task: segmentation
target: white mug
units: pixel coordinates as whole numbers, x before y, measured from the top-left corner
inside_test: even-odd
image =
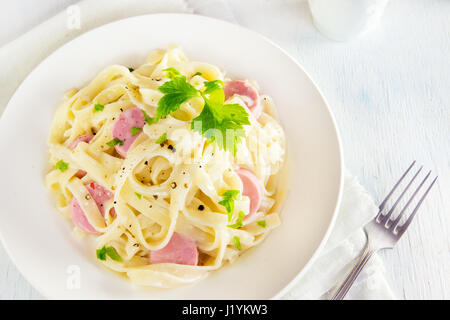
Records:
[[[319,31],[332,40],[343,41],[359,36],[372,29],[378,25],[383,12],[389,0],[308,0],[314,24]]]

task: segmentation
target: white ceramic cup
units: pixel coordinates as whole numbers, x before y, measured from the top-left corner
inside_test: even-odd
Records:
[[[383,12],[389,0],[308,0],[313,19],[314,24],[319,31],[332,40],[341,41],[345,41],[363,34],[372,29],[378,25]]]

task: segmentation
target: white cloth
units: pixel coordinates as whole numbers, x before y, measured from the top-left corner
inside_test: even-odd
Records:
[[[141,14],[165,12],[175,12],[198,13],[234,22],[236,13],[232,12],[226,0],[154,0],[150,1],[138,0],[84,0],[77,4],[81,14],[80,29],[67,29],[67,24],[69,12],[64,11],[15,40],[0,48],[0,85],[2,89],[0,96],[0,112],[2,112],[11,96],[17,87],[31,70],[43,59],[58,47],[80,34],[100,25],[119,19]],[[329,239],[320,256],[284,299],[326,299],[337,285],[343,280],[353,261],[360,253],[366,241],[362,226],[375,215],[377,209],[372,199],[358,182],[356,178],[346,172],[345,177],[343,200],[335,226]],[[381,260],[375,255],[369,262],[347,296],[348,299],[390,299],[394,297],[384,277],[384,269]],[[286,5],[292,4],[293,0],[285,1]]]

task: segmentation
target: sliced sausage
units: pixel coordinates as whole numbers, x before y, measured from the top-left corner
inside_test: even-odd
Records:
[[[235,80],[226,83],[224,88],[225,98],[227,100],[235,94],[241,96],[246,97],[244,100],[247,106],[256,119],[260,116],[262,112],[262,105],[260,102],[259,95],[256,89],[252,85],[245,81],[239,80]]]
[[[250,201],[250,209],[248,213],[245,218],[248,218],[254,215],[262,204],[263,194],[263,186],[260,180],[250,171],[246,169],[239,169],[235,171],[239,176],[243,184],[243,195],[249,197]]]
[[[97,205],[102,216],[105,216],[104,203],[113,197],[113,193],[103,187],[95,182],[91,182],[85,186],[94,201]],[[91,233],[98,233],[95,228],[91,225],[87,219],[85,214],[82,209],[75,197],[73,197],[70,205],[71,217],[74,223],[81,229],[86,232]]]
[[[118,119],[114,125],[112,134],[114,138],[120,139],[123,143],[123,145],[118,144],[114,147],[118,153],[126,159],[127,152],[132,144],[142,132],[145,123],[144,120],[144,116],[142,111],[139,107],[135,107],[125,111],[120,115]],[[131,130],[132,127],[141,128],[141,130],[133,136]]]
[[[189,265],[198,265],[198,252],[197,247],[195,241],[191,237],[187,236],[174,232],[170,240],[164,248],[154,251],[150,251],[150,255],[149,259],[151,264],[166,263],[171,263]]]
[[[74,149],[75,149],[80,142],[84,142],[88,143],[92,140],[94,136],[90,134],[85,134],[87,135],[82,135],[77,137],[70,145],[69,148],[73,150]],[[87,174],[87,172],[83,170],[78,170],[75,175],[77,177],[81,179],[83,177]]]
[[[87,135],[82,135],[77,137],[70,145],[69,148],[73,150],[73,149],[77,148],[76,147],[80,142],[84,142],[88,143],[92,140],[94,136],[90,134],[85,134]]]

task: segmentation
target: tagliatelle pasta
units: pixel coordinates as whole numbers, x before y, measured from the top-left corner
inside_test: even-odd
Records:
[[[110,66],[101,71],[85,88],[68,92],[56,112],[49,136],[49,171],[46,176],[46,185],[54,196],[57,208],[62,214],[73,221],[76,234],[96,236],[97,260],[108,268],[126,275],[134,284],[168,288],[191,283],[237,258],[241,253],[261,242],[269,232],[280,224],[279,212],[284,189],[279,183],[280,173],[285,161],[285,139],[283,131],[277,120],[274,104],[269,97],[259,94],[255,82],[232,80],[219,68],[206,63],[189,61],[178,46],[166,50],[154,50],[145,63],[135,70],[119,65]],[[208,102],[221,112],[230,112],[231,126],[235,126],[235,110],[246,117],[242,122],[243,133],[232,142],[236,144],[234,152],[219,144],[219,139],[194,128],[193,121],[199,117]],[[179,81],[187,90],[182,102],[175,108],[179,96],[161,90]],[[158,120],[158,116],[162,98],[172,110]],[[223,118],[221,114],[212,112],[210,125],[221,125]]]

